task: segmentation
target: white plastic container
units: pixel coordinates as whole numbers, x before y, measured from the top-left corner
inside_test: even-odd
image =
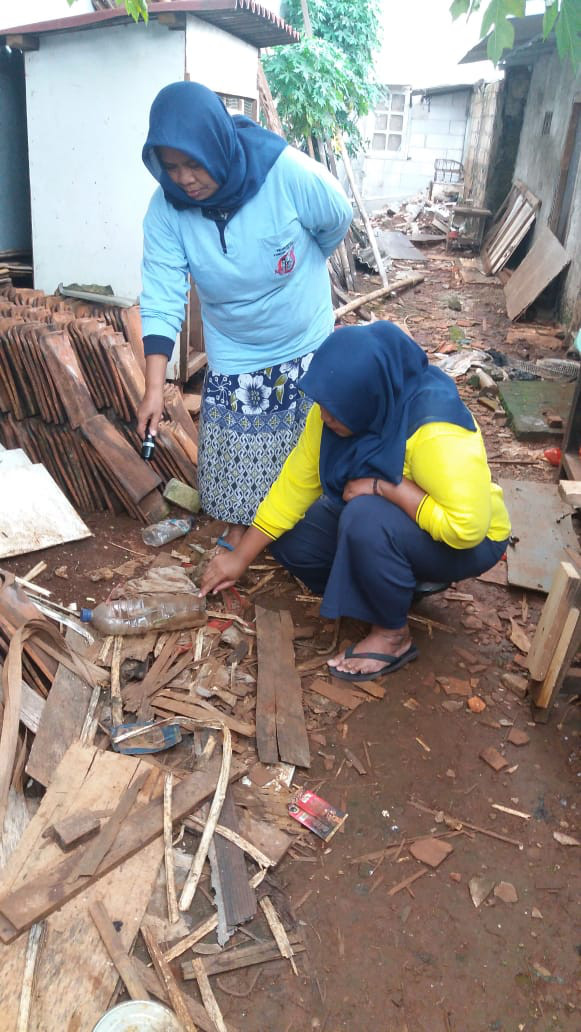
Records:
[[[151,1001],[128,1001],[115,1007],[104,1015],[94,1027],[93,1032],[184,1032],[183,1027],[172,1012],[161,1004]]]

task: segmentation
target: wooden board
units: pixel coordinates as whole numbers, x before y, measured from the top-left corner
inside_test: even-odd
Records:
[[[280,627],[278,649],[278,676],[275,683],[276,705],[276,730],[280,759],[284,762],[303,767],[310,767],[310,750],[303,707],[301,679],[295,667],[294,640],[294,628],[292,618],[288,611],[280,611]]]
[[[541,682],[546,676],[571,608],[581,602],[581,575],[570,562],[561,562],[558,566],[539,620],[531,647],[527,657],[528,668],[532,678]]]
[[[572,528],[570,519],[562,519],[566,507],[564,502],[560,500],[554,484],[529,481],[499,480],[512,524],[512,533],[518,540],[515,546],[507,548],[508,580],[510,584],[548,593],[559,563],[569,558],[565,550],[568,546],[578,553],[577,538]]]
[[[2,470],[2,489],[0,493],[0,558],[24,554],[56,545],[89,537],[91,533],[45,468],[39,464]]]
[[[60,664],[46,701],[36,737],[33,742],[26,767],[27,774],[47,788],[58,766],[70,745],[79,738],[83,726],[92,692],[92,688],[77,675]],[[64,638],[77,652],[83,654],[88,647],[84,638],[69,627]]]
[[[18,885],[11,888],[9,894],[0,897],[0,938],[5,942],[11,942],[36,921],[58,909],[79,894],[87,892],[87,878],[69,880],[78,863],[77,850],[65,859],[48,869],[43,865],[41,874],[34,870],[32,878],[20,879]],[[146,847],[163,833],[163,799],[158,795],[151,803],[137,808],[126,819],[112,848],[101,863],[95,876],[97,886],[100,879]],[[205,768],[195,771],[180,782],[174,790],[172,812],[175,821],[191,813],[214,792],[220,768],[220,757],[213,756]],[[231,780],[240,777],[246,767],[234,759],[230,773]],[[120,754],[98,753],[102,755],[119,757]],[[76,794],[74,787],[69,791],[73,798]],[[92,848],[98,837],[85,848]],[[84,808],[89,808],[83,798]],[[78,798],[75,805],[80,806]],[[75,745],[71,749],[81,748]]]
[[[314,679],[308,686],[308,690],[315,692],[346,709],[353,709],[366,699],[364,694],[345,684],[341,684],[337,678],[332,678],[331,683],[320,677]]]
[[[508,317],[513,320],[523,313],[570,262],[571,258],[560,242],[547,227],[543,227],[537,235],[532,247],[504,287]]]
[[[131,949],[154,887],[163,853],[163,843],[159,838],[47,919],[46,940],[40,955],[29,1032],[61,1032],[65,1029],[89,1032],[109,1005],[117,982],[117,975],[88,911],[93,901],[104,899],[112,919],[120,923],[120,935],[126,950]],[[58,846],[43,837],[43,833],[52,823],[82,807],[88,809],[113,808],[137,770],[148,769],[143,761],[75,744],[68,751],[55,774],[51,785],[2,876],[0,893],[16,888],[63,856]],[[10,946],[0,945],[0,1010],[2,1032],[15,1032],[16,1028],[27,939],[26,935]]]
[[[277,763],[279,758],[276,731],[276,715],[275,686],[278,675],[278,655],[276,646],[280,623],[278,614],[257,605],[255,609],[256,615],[257,650],[258,666],[256,696],[256,739],[259,758],[264,764]]]

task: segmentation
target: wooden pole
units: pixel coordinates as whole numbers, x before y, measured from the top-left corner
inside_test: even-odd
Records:
[[[258,88],[260,107],[264,112],[267,126],[269,130],[274,132],[284,138],[284,133],[278,112],[261,62],[259,60],[258,65]]]
[[[388,286],[388,279],[379,250],[376,237],[356,183],[350,159],[342,136],[338,134],[338,143],[346,174],[356,203],[362,218],[383,285]]]
[[[312,24],[310,18],[310,14],[308,6],[308,0],[301,0],[301,6],[302,12],[305,31],[306,35],[312,36],[313,34]]]
[[[361,296],[336,309],[334,313],[336,319],[341,317],[369,302],[377,300],[393,292],[408,288],[415,286],[424,281],[425,277],[421,274],[417,274],[401,280],[392,283],[369,293]]]

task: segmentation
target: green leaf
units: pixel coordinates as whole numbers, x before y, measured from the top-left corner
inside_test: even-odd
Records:
[[[578,0],[562,0],[561,9],[559,16],[555,24],[555,33],[558,53],[562,60],[569,59],[575,72],[581,64],[581,7]]]
[[[275,382],[273,386],[276,388],[283,387],[286,383],[288,378],[286,374],[281,374]]]
[[[284,387],[277,387],[275,390],[276,396],[279,404],[282,404],[283,400],[284,392]]]
[[[470,0],[453,0],[449,9],[452,17],[455,20],[463,14],[468,14],[470,7]]]
[[[520,17],[524,15],[525,7],[525,0],[491,0],[483,15],[481,30],[481,38],[485,37],[490,31],[494,24],[496,32],[507,38],[506,31],[507,19],[509,15]],[[512,25],[512,35],[511,46],[514,39],[514,28]]]
[[[514,26],[509,21],[505,20],[498,23],[488,37],[487,54],[490,60],[497,65],[504,51],[509,49],[513,46],[515,34]]]
[[[543,16],[543,39],[547,39],[554,26],[556,20],[559,13],[559,7],[558,0],[553,0],[555,1],[548,5]]]

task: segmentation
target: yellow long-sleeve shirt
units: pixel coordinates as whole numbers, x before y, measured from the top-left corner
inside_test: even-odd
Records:
[[[501,542],[510,535],[510,520],[504,502],[501,488],[492,483],[483,440],[479,428],[474,433],[451,423],[427,423],[418,429],[406,442],[403,476],[417,484],[426,494],[416,513],[416,523],[434,539],[457,549],[473,548],[486,537]],[[279,476],[258,509],[252,525],[275,540],[295,525],[323,492],[319,472],[319,461],[323,424],[319,406],[314,404],[309,413],[305,427],[297,444],[286,460]]]

